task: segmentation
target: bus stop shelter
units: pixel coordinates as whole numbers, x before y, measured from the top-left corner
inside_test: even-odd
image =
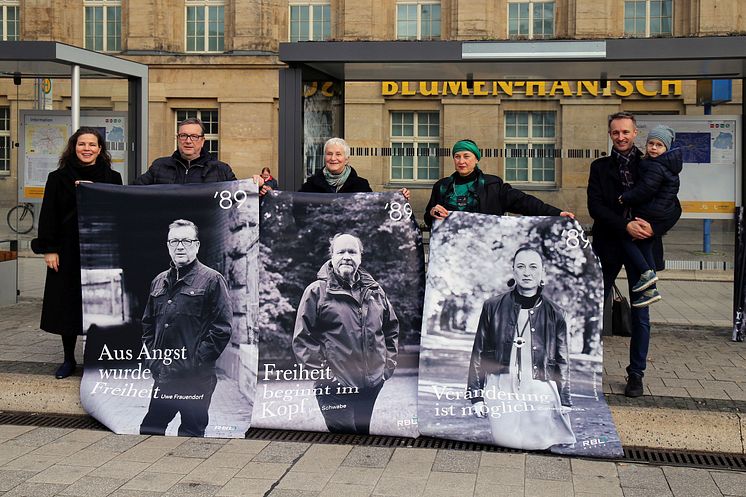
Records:
[[[746,36],[725,37],[511,41],[401,41],[281,43],[279,51],[281,61],[288,65],[279,74],[279,181],[287,190],[297,190],[304,180],[303,133],[303,81],[332,81],[339,82],[399,80],[408,81],[454,81],[499,80],[507,81],[596,80],[603,87],[611,80],[689,79],[746,79]],[[746,105],[742,104],[742,114],[746,116]]]

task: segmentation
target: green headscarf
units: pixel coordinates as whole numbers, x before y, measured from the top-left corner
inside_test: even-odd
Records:
[[[481,154],[478,147],[474,141],[467,139],[458,141],[453,147],[452,150],[452,155],[458,152],[465,151],[470,152],[476,156],[477,161],[481,160]]]

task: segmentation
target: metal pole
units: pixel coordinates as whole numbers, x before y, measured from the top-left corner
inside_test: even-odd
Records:
[[[71,86],[71,114],[72,132],[75,132],[80,126],[80,65],[72,65]]]
[[[711,253],[711,231],[712,219],[703,219],[703,251],[706,255]],[[712,111],[712,105],[708,103],[704,104],[704,115],[711,115]]]

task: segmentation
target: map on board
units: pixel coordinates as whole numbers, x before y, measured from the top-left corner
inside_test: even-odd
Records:
[[[55,157],[59,157],[66,145],[68,130],[66,124],[30,124],[26,126],[26,154],[50,155]]]
[[[711,161],[711,133],[689,132],[677,132],[673,144],[671,148],[682,148],[683,163],[701,163],[709,164]]]

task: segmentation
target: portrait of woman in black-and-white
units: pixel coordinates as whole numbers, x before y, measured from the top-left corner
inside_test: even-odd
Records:
[[[528,450],[548,450],[554,453],[617,457],[622,447],[602,391],[603,351],[601,332],[603,294],[601,269],[580,226],[570,218],[545,216],[527,217],[493,216],[455,211],[444,220],[434,224],[431,236],[421,343],[418,395],[419,428],[422,435]]]
[[[503,446],[526,449],[545,449],[553,445],[576,443],[568,415],[563,409],[571,407],[567,324],[562,309],[548,298],[542,296],[545,275],[542,257],[537,250],[526,244],[517,250],[513,257],[513,277],[508,284],[513,288],[507,292],[489,299],[484,303],[474,341],[469,369],[468,384],[475,416],[489,418],[493,443]]]

